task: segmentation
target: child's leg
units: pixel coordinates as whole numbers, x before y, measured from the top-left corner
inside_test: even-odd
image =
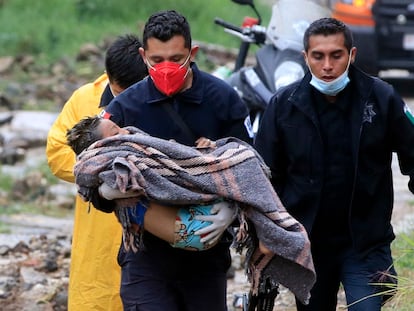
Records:
[[[171,244],[174,242],[174,234],[176,215],[179,208],[175,207],[161,205],[154,202],[150,202],[146,211],[144,219],[144,229],[149,232],[161,239]]]
[[[161,205],[151,201],[149,204],[137,206],[134,211],[130,210],[128,212],[131,223],[130,231],[136,234],[144,222],[144,229],[175,247],[191,250],[202,250],[210,248],[215,244],[205,245],[199,241],[201,237],[193,233],[208,226],[212,223],[211,222],[192,219],[197,215],[209,215],[213,205],[185,207],[181,208]],[[127,198],[135,196],[137,194],[131,191],[123,193],[117,189],[113,189],[104,183],[99,187],[99,191],[102,196],[109,200],[120,198]]]
[[[193,216],[200,215],[209,215],[213,205],[184,207],[180,208],[168,206],[160,205],[154,202],[151,202],[145,214],[144,221],[144,229],[169,243],[174,247],[190,250],[203,250],[212,247],[213,245],[207,246],[200,242],[201,236],[194,235],[194,232],[211,224],[211,222],[195,220]]]

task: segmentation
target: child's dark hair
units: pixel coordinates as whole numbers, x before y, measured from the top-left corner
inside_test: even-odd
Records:
[[[101,119],[98,115],[93,117],[86,117],[81,120],[72,128],[68,130],[66,134],[67,143],[77,155],[78,155],[85,149],[98,140],[102,139],[102,136],[98,129]]]

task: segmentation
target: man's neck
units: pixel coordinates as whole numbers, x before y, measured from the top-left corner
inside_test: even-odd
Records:
[[[190,67],[189,69],[184,86],[183,87],[180,92],[180,93],[185,91],[191,88],[193,80],[193,71]]]

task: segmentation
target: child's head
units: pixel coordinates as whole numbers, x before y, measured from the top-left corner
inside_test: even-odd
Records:
[[[73,150],[77,155],[79,154],[93,143],[101,139],[119,134],[128,134],[129,132],[125,129],[121,128],[109,119],[104,119],[98,116],[92,117],[86,117],[81,120],[70,129],[66,132],[67,143]]]

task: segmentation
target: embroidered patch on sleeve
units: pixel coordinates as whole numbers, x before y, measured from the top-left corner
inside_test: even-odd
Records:
[[[406,103],[404,106],[404,112],[405,114],[412,124],[414,124],[414,117],[410,109]]]
[[[249,114],[245,119],[244,122],[244,124],[250,138],[254,138],[254,134],[250,118]]]
[[[111,114],[107,112],[104,110],[103,110],[99,113],[99,117],[105,119],[110,119]]]

